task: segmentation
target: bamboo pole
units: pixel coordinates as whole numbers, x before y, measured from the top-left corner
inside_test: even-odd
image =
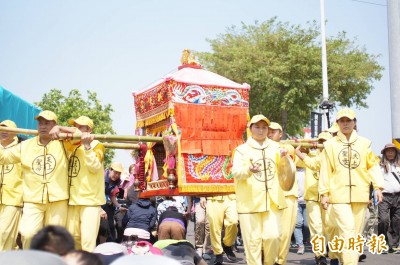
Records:
[[[162,137],[143,136],[127,135],[114,135],[96,134],[92,134],[94,137],[94,139],[105,142],[118,142],[122,143],[141,142],[162,142]],[[0,126],[0,131],[15,133],[19,134],[38,135],[38,131],[36,130],[25,129]],[[60,139],[66,139],[77,140],[81,139],[81,135],[79,132],[74,134],[68,133],[60,133]]]
[[[318,142],[318,138],[314,138],[312,139],[295,139],[283,140],[280,142],[284,142],[291,143],[289,142],[300,143],[313,143]]]
[[[104,142],[102,143],[105,148],[120,149],[140,149],[140,145],[138,144],[119,143],[104,143]]]
[[[19,134],[36,135],[38,135],[38,131],[36,130],[24,129],[18,128],[14,128],[2,126],[0,126],[0,131],[9,132]]]
[[[315,143],[316,144],[308,143],[288,142],[288,144],[289,144],[296,148],[299,146],[300,146],[306,149],[322,149],[324,148],[323,144],[319,144]]]
[[[162,137],[145,136],[127,135],[113,135],[97,134],[93,134],[93,135],[96,140],[100,140],[106,142],[123,142],[121,143],[130,142],[163,142]],[[80,135],[73,135],[73,139],[80,139]],[[65,137],[68,137],[65,133],[62,137],[65,135]]]

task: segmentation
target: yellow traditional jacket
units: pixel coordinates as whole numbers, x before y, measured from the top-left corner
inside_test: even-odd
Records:
[[[306,168],[305,173],[305,189],[304,197],[306,201],[318,201],[320,200],[319,191],[318,193],[319,179],[319,174],[321,163],[321,152],[318,150],[314,151],[310,151],[305,157],[303,161],[304,164]]]
[[[295,150],[293,146],[289,144],[283,143],[280,142],[279,144],[281,148],[283,148],[287,150],[288,151],[288,155],[292,158],[293,162],[296,163],[296,159]],[[295,178],[293,186],[291,190],[287,191],[283,191],[285,196],[285,197],[292,196],[298,198],[298,183],[296,175],[295,174]]]
[[[23,198],[24,202],[45,204],[47,202],[54,202],[68,199],[68,178],[67,174],[68,158],[68,154],[64,146],[62,141],[51,141],[46,145],[42,145],[39,141],[39,137],[34,137],[7,149],[0,149],[0,165],[21,163],[24,181],[23,182]]]
[[[105,148],[98,140],[92,141],[90,150],[85,150],[84,145],[74,145],[68,142],[67,149],[73,150],[69,160],[68,176],[69,178],[69,205],[73,205],[94,206],[106,204],[104,189],[105,191],[104,172],[104,168],[103,164]]]
[[[368,139],[358,136],[357,132],[354,130],[351,135],[349,140],[346,139],[345,135],[340,132],[333,138],[324,143],[324,150],[321,159],[321,165],[319,185],[319,194],[328,195],[330,203],[334,203],[369,202],[370,184],[372,183],[374,189],[383,188],[383,178],[380,171],[378,159],[372,151],[370,147],[371,143]]]
[[[4,164],[0,166],[0,204],[4,205],[22,207],[23,205],[23,186],[22,188],[23,181],[21,165],[19,162],[15,164]],[[1,149],[10,147],[14,146],[18,144],[18,140],[15,136],[15,140],[6,147],[0,146]]]
[[[238,213],[257,213],[271,210],[271,203],[273,203],[280,209],[286,208],[286,204],[284,194],[279,184],[277,172],[277,166],[280,161],[280,155],[279,144],[267,138],[261,147],[253,138],[249,137],[246,143],[237,147],[234,154],[232,170],[232,174],[234,177],[235,183],[236,201]],[[260,164],[261,171],[257,173],[252,173],[249,169],[251,163],[251,159],[253,164]]]

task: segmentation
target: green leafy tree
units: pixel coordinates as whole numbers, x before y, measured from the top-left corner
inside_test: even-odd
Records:
[[[322,100],[322,77],[320,31],[315,21],[307,23],[306,27],[279,22],[276,17],[262,23],[256,22],[253,26],[242,23],[240,28],[234,26],[227,28],[226,33],[218,35],[216,39],[209,40],[213,52],[197,52],[198,59],[206,69],[218,73],[239,83],[247,83],[251,84],[250,97],[250,115],[261,113],[280,124],[289,135],[298,135],[302,133],[301,129],[309,124],[310,112],[317,109]],[[327,48],[329,94],[330,101],[342,106],[368,107],[365,101],[367,97],[373,89],[372,82],[380,79],[383,68],[377,62],[378,55],[373,55],[366,53],[365,49],[356,45],[354,41],[347,39],[345,32],[339,32],[337,36],[326,38]]]
[[[69,118],[76,118],[82,115],[90,117],[94,123],[93,134],[115,134],[115,132],[112,128],[112,120],[110,116],[111,112],[113,112],[112,106],[109,104],[103,106],[97,98],[97,94],[95,92],[87,91],[88,98],[84,99],[78,90],[74,89],[69,92],[68,96],[64,96],[60,90],[56,89],[52,89],[49,93],[44,94],[40,102],[35,102],[35,104],[44,110],[51,110],[57,114],[59,124],[65,126],[70,126],[67,121]],[[115,153],[113,149],[106,149],[104,165],[108,165],[110,164]]]

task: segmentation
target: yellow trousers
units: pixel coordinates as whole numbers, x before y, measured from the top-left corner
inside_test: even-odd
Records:
[[[326,240],[328,238],[325,220],[326,219],[325,217],[327,213],[321,206],[320,202],[314,201],[306,201],[306,211],[308,224],[310,232],[310,239],[311,239],[316,235],[321,236],[325,236]],[[318,257],[322,255],[320,254],[314,253]],[[323,256],[327,255],[325,253]]]
[[[358,233],[362,235],[364,223],[365,216],[365,212],[367,209],[367,203],[351,203],[347,204],[331,204],[331,209],[332,217],[335,228],[337,231],[336,235],[343,238],[347,244],[349,238],[355,238]],[[343,265],[354,265],[358,264],[359,254],[355,251],[350,251],[344,250],[340,254]]]
[[[281,225],[282,227],[282,231],[279,244],[279,249],[277,261],[278,264],[286,264],[286,259],[289,251],[291,238],[292,234],[293,234],[296,223],[298,206],[297,199],[295,196],[288,196],[284,198],[286,199],[287,208],[283,209]]]
[[[49,202],[45,204],[28,203],[24,202],[23,212],[19,228],[21,234],[23,249],[29,249],[32,238],[37,232],[45,226],[50,225],[56,225],[65,226],[67,217],[67,211],[68,203],[66,199],[61,201],[53,202]]]
[[[249,265],[262,265],[262,251],[263,249],[264,265],[272,265],[275,263],[275,259],[278,255],[281,232],[281,223],[283,210],[279,210],[274,204],[271,204],[271,210],[268,212],[255,213],[243,214],[239,214],[239,219],[246,257],[246,263]]]
[[[4,205],[0,205],[0,251],[14,250],[17,246],[16,241],[18,234],[18,228],[21,216],[22,207],[10,206]]]
[[[335,235],[338,235],[338,232],[337,227],[334,220],[331,204],[328,204],[328,209],[324,210],[325,214],[325,221],[323,229],[324,232],[325,230],[326,241],[327,243],[332,241]],[[339,252],[337,252],[329,251],[329,258],[332,259],[337,259],[341,261],[339,262],[342,262],[341,257]]]
[[[213,250],[215,255],[223,254],[223,247],[222,249],[221,238],[222,228],[224,225],[225,231],[224,237],[222,241],[225,246],[232,246],[236,239],[238,231],[238,216],[236,208],[236,200],[228,198],[228,196],[224,196],[224,200],[207,200],[206,212],[207,216],[210,226],[210,232],[211,246]]]
[[[95,249],[96,245],[96,239],[98,234],[100,223],[100,216],[101,206],[75,206],[68,205],[68,216],[67,220],[66,225],[67,230],[71,233],[74,238],[75,242],[75,248],[79,250],[83,250],[91,252]]]

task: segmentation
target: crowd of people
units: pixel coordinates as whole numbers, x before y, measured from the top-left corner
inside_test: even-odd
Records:
[[[66,264],[77,264],[78,259],[83,264],[109,264],[124,254],[149,252],[160,255],[165,251],[164,255],[192,264],[206,264],[193,245],[186,240],[187,222],[187,204],[177,198],[165,197],[162,202],[147,198],[140,198],[132,185],[139,168],[135,165],[129,166],[131,177],[122,181],[121,176],[124,172],[123,164],[113,161],[108,168],[104,170],[104,160],[105,148],[92,134],[94,126],[93,120],[86,116],[82,116],[66,121],[72,126],[59,126],[56,114],[46,109],[34,118],[38,121],[38,135],[21,142],[14,132],[1,131],[0,163],[1,167],[0,198],[0,249],[2,258],[7,258],[9,251],[17,250],[28,259],[38,255],[34,250],[51,252],[63,257]],[[16,124],[9,119],[0,123],[2,127],[17,128]],[[79,140],[71,136],[76,134],[80,135]],[[153,247],[152,243],[157,243],[159,247]],[[118,249],[127,250],[114,253]],[[68,139],[60,137],[66,134]],[[99,258],[92,253],[100,254]]]
[[[339,111],[332,127],[318,135],[319,147],[304,148],[300,145],[296,148],[282,140],[284,131],[280,125],[261,114],[253,116],[248,124],[249,134],[245,143],[233,150],[231,172],[235,182],[235,194],[221,196],[141,198],[133,185],[139,170],[137,164],[131,164],[127,175],[121,163],[114,161],[104,170],[105,147],[93,137],[94,122],[88,117],[82,116],[68,120],[69,126],[59,126],[56,113],[46,110],[34,118],[38,121],[38,135],[21,142],[14,132],[1,132],[0,163],[1,167],[0,200],[0,262],[15,258],[15,250],[21,249],[28,261],[34,257],[51,260],[60,259],[59,263],[40,263],[45,264],[127,264],[133,261],[146,263],[151,261],[141,261],[138,256],[165,256],[152,258],[158,262],[183,264],[204,265],[212,261],[214,265],[222,265],[225,259],[232,264],[237,261],[235,253],[237,246],[243,244],[247,265],[272,265],[285,264],[291,243],[298,247],[297,254],[304,255],[306,243],[312,244],[316,265],[355,264],[366,258],[365,253],[350,248],[350,242],[362,235],[367,241],[380,234],[386,243],[377,252],[384,254],[396,252],[400,238],[400,166],[399,149],[393,144],[384,145],[379,159],[371,150],[371,142],[358,134],[356,114],[353,110],[346,108]],[[281,187],[279,165],[286,159],[290,159],[295,166],[294,183],[289,190]],[[194,245],[186,239],[188,222],[194,215]],[[326,246],[339,238],[345,242],[343,250],[338,251]],[[61,133],[69,135],[80,134],[80,139],[61,139]],[[16,128],[16,123],[5,119],[0,126]]]

